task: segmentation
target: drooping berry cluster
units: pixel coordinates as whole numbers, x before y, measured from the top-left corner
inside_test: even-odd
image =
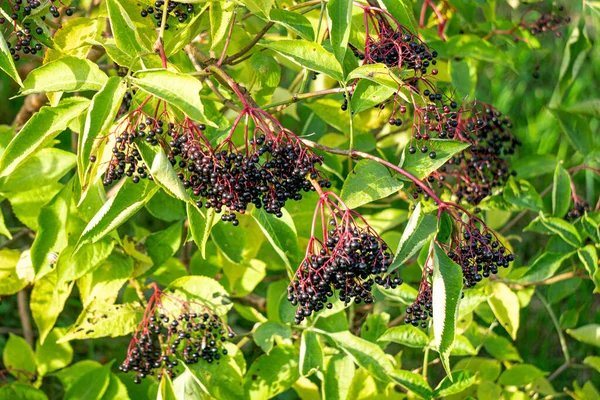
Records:
[[[430,263],[426,263],[425,267],[424,267],[416,300],[406,310],[406,317],[404,322],[407,324],[411,324],[416,327],[421,326],[422,328],[426,328],[428,319],[433,316],[432,297],[432,286],[430,280],[433,274],[433,270]]]
[[[14,61],[19,61],[22,54],[30,54],[34,55],[38,53],[43,48],[41,44],[37,42],[32,35],[29,27],[26,27],[21,30],[14,31],[14,36],[15,38],[14,43],[8,42],[7,41],[7,45],[12,56]],[[42,28],[37,28],[37,33],[43,33]]]
[[[562,33],[558,30],[563,27],[571,21],[571,17],[563,15],[564,10],[564,6],[558,5],[547,11],[543,12],[535,8],[530,10],[523,15],[521,21],[520,26],[524,29],[528,30],[532,35],[540,35],[549,32],[553,32],[556,37],[560,37]],[[538,17],[532,20],[528,17],[531,15],[535,15]]]
[[[473,287],[484,278],[488,278],[490,275],[497,274],[499,268],[507,268],[514,261],[514,257],[499,240],[494,231],[490,229],[478,218],[473,216],[469,216],[467,223],[462,220],[455,221],[455,228],[451,240],[450,245],[446,246],[448,257],[456,263],[462,268],[464,284],[466,288]]]
[[[373,64],[382,63],[391,68],[397,68],[403,71],[412,70],[415,76],[420,77],[430,74],[435,75],[439,72],[434,67],[436,63],[437,52],[429,49],[427,45],[422,42],[419,37],[397,21],[386,11],[373,7],[363,7],[365,24],[366,39],[363,51],[353,48],[354,55],[364,62],[362,64]],[[376,32],[376,38],[371,35],[372,31]]]
[[[511,175],[515,174],[506,158],[514,153],[516,148],[521,145],[521,141],[512,133],[512,124],[509,118],[505,116],[491,105],[477,102],[465,105],[460,117],[455,120],[456,126],[452,133],[452,138],[470,144],[467,148],[453,157],[437,171],[433,172],[427,179],[429,184],[437,183],[438,188],[448,187],[459,201],[464,200],[470,204],[477,205],[485,198],[493,194],[494,188],[501,188]]]
[[[394,288],[403,283],[402,279],[397,276],[397,272],[386,274],[393,259],[393,254],[387,245],[359,214],[349,209],[335,194],[329,192],[323,194],[318,202],[313,221],[313,230],[306,254],[289,286],[287,299],[293,305],[298,307],[295,317],[295,323],[300,323],[314,312],[334,307],[330,300],[336,292],[340,300],[346,304],[353,302],[357,304],[363,302],[367,304],[374,302],[371,291],[375,284],[388,288]],[[322,239],[317,239],[314,235],[315,224],[320,213],[322,228]],[[325,222],[327,217],[329,222]]]
[[[144,316],[135,333],[129,346],[127,356],[119,369],[123,372],[135,371],[134,383],[141,383],[142,379],[156,374],[159,380],[164,372],[172,378],[177,375],[180,360],[186,364],[194,364],[200,362],[212,363],[228,353],[222,344],[235,335],[220,316],[212,312],[206,307],[198,303],[185,302],[156,288],[148,304]]]
[[[173,16],[181,23],[185,22],[188,18],[190,14],[194,13],[194,8],[193,4],[176,2],[174,1],[169,1],[167,7],[167,20],[168,22],[168,17]],[[153,6],[148,6],[142,9],[140,13],[142,17],[146,17],[153,16],[156,22],[157,27],[161,27],[165,2],[164,0],[157,0]],[[164,28],[169,29],[168,23],[166,23]]]
[[[590,203],[584,200],[576,200],[572,209],[568,211],[566,218],[568,220],[575,220],[591,210],[590,205]]]
[[[113,150],[113,155],[104,178],[105,185],[109,185],[125,176],[131,177],[136,184],[140,179],[151,178],[136,146],[142,139],[154,146],[160,145],[176,172],[184,187],[194,196],[200,198],[196,203],[198,207],[212,208],[222,215],[222,220],[238,226],[235,212],[244,214],[250,204],[278,217],[283,216],[282,209],[288,200],[302,200],[302,193],[314,190],[310,180],[317,180],[323,187],[331,187],[329,183],[316,168],[324,159],[305,147],[294,133],[284,128],[272,116],[259,109],[246,109],[238,116],[227,138],[214,149],[204,133],[206,125],[195,123],[187,118],[179,123],[170,122],[167,111],[150,116],[141,111],[142,106],[127,116],[122,123],[125,127],[117,137]],[[244,145],[239,148],[232,141],[234,132],[245,116],[253,123],[252,138],[249,123],[244,125],[245,135]]]

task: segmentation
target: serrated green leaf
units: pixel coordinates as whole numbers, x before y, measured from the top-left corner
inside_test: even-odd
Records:
[[[343,81],[343,74],[342,67],[333,54],[326,51],[322,46],[317,43],[311,42],[304,40],[280,40],[263,46],[273,50],[297,63],[303,67],[318,72],[322,73],[338,81]]]
[[[594,145],[594,136],[589,124],[588,120],[579,115],[577,115],[558,109],[552,109],[550,110],[559,123],[563,131],[576,150],[582,154],[587,154]]]
[[[547,374],[534,366],[529,364],[519,364],[521,365],[516,365],[504,371],[500,376],[498,382],[503,385],[510,386],[524,386],[531,383],[537,379],[546,375]]]
[[[372,107],[382,103],[389,98],[395,93],[395,90],[368,80],[360,80],[357,84],[351,99],[351,108],[354,113],[359,113],[365,110],[371,109]]]
[[[421,330],[411,325],[402,325],[400,326],[396,326],[389,329],[377,340],[380,342],[392,342],[415,348],[422,348],[428,345],[429,339],[427,335]]]
[[[425,154],[419,151],[414,154],[409,154],[405,147],[404,162],[401,167],[419,179],[423,179],[441,167],[451,158],[471,145],[467,143],[457,141],[441,139],[431,139],[429,142],[429,151],[435,151],[436,155],[434,159],[430,158],[429,153]]]
[[[207,306],[215,313],[222,316],[226,314],[232,308],[232,303],[228,296],[227,291],[215,280],[207,277],[199,276],[185,276],[174,281],[169,285],[165,291],[173,292],[182,300],[188,299]]]
[[[388,196],[400,190],[403,186],[402,182],[399,182],[391,176],[389,170],[384,166],[372,160],[361,160],[355,167],[352,173],[349,174],[344,183],[341,193],[341,197],[349,208],[356,208],[371,202]]]
[[[54,138],[61,132],[67,128],[69,122],[81,114],[89,106],[89,100],[78,97],[73,97],[62,101],[57,107],[42,107],[39,112],[33,115],[17,135],[13,138],[0,158],[0,177],[8,176],[10,174],[33,153],[43,145]]]
[[[258,326],[254,332],[253,335],[254,342],[267,354],[269,354],[273,348],[276,340],[280,340],[291,339],[292,335],[292,330],[288,325],[284,325],[272,322],[267,322]]]
[[[117,48],[132,58],[136,56],[149,51],[150,47],[145,46],[146,42],[141,40],[140,34],[140,30],[136,28],[136,23],[132,19],[125,6],[127,3],[119,0],[107,0],[108,15]]]
[[[344,354],[336,354],[330,358],[324,371],[323,392],[324,398],[328,400],[340,400],[347,399],[349,391],[355,372],[354,364],[351,358]]]
[[[348,42],[350,36],[352,13],[352,2],[341,0],[332,0],[327,3],[327,11],[331,44],[335,55],[338,61],[342,64],[345,56]]]
[[[65,394],[64,400],[101,400],[109,385],[111,372],[110,370],[112,362],[100,368],[88,372],[77,379]]]
[[[412,214],[404,230],[401,238],[393,261],[390,270],[396,269],[405,263],[436,235],[438,231],[438,222],[437,218],[431,214],[424,214],[421,203],[417,203],[416,207]]]
[[[126,180],[124,184],[115,195],[108,200],[90,221],[84,230],[80,238],[76,247],[75,252],[85,243],[94,243],[107,235],[123,223],[143,207],[148,200],[160,188],[148,179],[143,179],[137,184],[130,180]]]
[[[447,376],[441,381],[435,389],[433,395],[434,398],[442,398],[463,392],[465,390],[475,384],[477,377],[475,374],[469,371],[460,371],[458,372],[453,372],[451,378]]]
[[[254,208],[250,214],[255,220],[269,242],[273,247],[277,254],[281,257],[290,272],[299,260],[300,250],[298,243],[296,229],[293,220],[289,214],[284,208],[282,211],[283,215],[280,219],[271,214],[266,213],[263,209]]]
[[[405,388],[411,392],[424,399],[432,399],[433,393],[432,389],[424,378],[420,375],[409,371],[403,370],[393,370],[389,372],[389,376],[393,382],[400,385]]]
[[[232,7],[232,3],[225,1],[218,1],[210,3],[209,15],[210,23],[211,45],[211,50],[214,50],[226,37],[229,31],[232,19],[234,15]]]
[[[143,141],[135,143],[144,162],[149,168],[149,175],[152,176],[154,182],[166,192],[173,197],[185,202],[190,202],[191,199],[182,183],[162,148],[159,146],[152,146]]]
[[[20,86],[23,87],[22,81],[14,64],[13,56],[11,54],[3,35],[0,35],[0,69],[2,70],[12,79]]]
[[[598,273],[599,267],[598,254],[596,249],[593,245],[589,244],[582,248],[577,251],[580,260],[584,266],[595,286],[596,290],[600,292],[600,273]]]
[[[308,19],[304,15],[294,12],[277,8],[270,10],[270,20],[285,27],[302,38],[308,41],[313,42],[315,38],[314,28]]]
[[[369,64],[360,66],[349,73],[347,79],[348,82],[358,79],[364,79],[369,80],[394,90],[399,90],[401,82],[398,79],[389,69],[385,64]]]
[[[86,59],[85,60],[70,56],[51,62],[33,70],[27,77],[24,82],[19,94],[21,96],[37,93],[62,92],[72,92],[90,90],[100,90],[105,84],[108,78],[106,74],[100,70],[96,64]]]
[[[33,375],[36,373],[36,360],[33,350],[24,338],[10,333],[3,352],[2,357],[3,364],[10,374],[18,378],[21,376],[16,370],[25,371]]]
[[[571,178],[569,174],[560,163],[558,163],[554,175],[552,191],[552,215],[559,218],[564,217],[569,209],[571,202]]]
[[[540,213],[540,219],[544,226],[548,229],[554,233],[559,235],[561,238],[574,247],[579,248],[582,244],[582,240],[580,235],[576,228],[565,220],[558,218],[551,217],[547,217],[542,213]]]
[[[194,241],[198,247],[203,258],[206,259],[206,244],[210,236],[213,224],[214,224],[215,212],[213,208],[207,209],[203,215],[199,209],[190,203],[187,203],[187,214],[189,222],[189,227]]]
[[[62,328],[54,328],[49,334],[43,345],[38,340],[36,344],[35,357],[38,374],[43,376],[50,372],[56,371],[69,365],[73,358],[73,350],[70,344],[60,344],[56,342],[65,335],[66,329]]]
[[[36,282],[33,288],[31,296],[30,305],[31,312],[40,334],[39,339],[42,344],[53,327],[59,315],[63,310],[65,303],[71,292],[74,283],[63,282],[62,284],[58,280],[58,275],[55,268],[53,271],[47,274]]]
[[[434,345],[440,356],[443,365],[448,375],[451,374],[449,359],[449,355],[454,345],[456,333],[456,327],[458,316],[458,309],[463,283],[462,270],[460,266],[451,260],[440,246],[432,240],[433,264],[432,293]]]
[[[418,32],[419,28],[418,24],[415,18],[410,1],[407,5],[407,0],[380,0],[384,8],[402,25],[408,28],[412,32]]]
[[[131,80],[133,84],[180,109],[183,112],[196,121],[202,122],[210,126],[217,127],[216,124],[206,117],[199,93],[202,89],[202,85],[198,79],[188,75],[168,70],[152,70],[137,73]]]
[[[528,283],[533,283],[541,281],[553,276],[560,267],[564,261],[571,257],[575,253],[563,253],[545,252],[538,257],[531,265],[524,275],[519,280],[519,282]]]
[[[540,211],[544,210],[544,203],[534,187],[528,181],[522,180],[516,180],[511,177],[504,188],[503,193],[503,197],[508,203],[513,205],[517,210],[522,209],[528,209],[536,211]]]
[[[501,282],[494,282],[486,287],[487,294],[489,295],[488,302],[494,314],[500,323],[513,339],[516,340],[517,333],[519,326],[520,304],[517,296],[508,286]]]
[[[305,330],[302,333],[300,345],[299,362],[299,369],[304,377],[308,375],[313,371],[324,371],[324,358],[323,349],[317,334],[313,332]]]
[[[125,83],[118,77],[112,77],[107,80],[105,84],[94,96],[91,101],[87,113],[83,131],[80,136],[78,143],[78,150],[77,161],[79,177],[83,188],[87,187],[90,184],[89,179],[90,157],[97,149],[100,142],[99,140],[109,129],[112,126],[124,96],[127,90]]]

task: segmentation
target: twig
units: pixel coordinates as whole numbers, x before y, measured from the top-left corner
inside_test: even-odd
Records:
[[[12,239],[9,240],[1,244],[0,245],[0,249],[11,246],[24,236],[29,234],[31,232],[29,228],[22,228],[21,230],[14,235],[13,235]]]
[[[548,312],[554,325],[558,335],[562,351],[565,359],[565,363],[569,363],[571,359],[565,337],[563,333],[558,320],[550,305],[545,298],[541,294],[538,290],[534,291]]]
[[[232,33],[236,18],[238,12],[234,12],[233,15],[226,40],[224,47],[218,61],[217,62],[217,66],[221,66],[225,57],[228,48],[231,40]]]
[[[29,314],[28,305],[27,294],[25,288],[17,293],[18,310],[24,337],[29,344],[33,347],[34,345],[34,338],[32,326]]]
[[[226,58],[222,60],[222,63],[217,65],[225,64],[229,64],[239,58],[243,56],[252,49],[257,42],[263,37],[272,26],[274,26],[274,22],[268,22],[265,26],[260,32],[258,32],[248,45],[247,45],[242,49],[233,55]]]
[[[581,274],[579,271],[573,271],[567,272],[541,281],[535,282],[531,282],[520,284],[509,284],[509,287],[519,290],[527,287],[548,285],[568,279],[575,277],[578,277],[584,279],[589,279],[589,276]]]
[[[266,311],[266,299],[252,293],[248,294],[248,295],[235,299],[239,302],[243,304],[248,305],[255,308],[260,311]]]
[[[547,381],[550,382],[553,380],[568,368],[572,365],[575,360],[574,358],[568,360],[564,363],[548,377]]]
[[[333,88],[324,90],[306,93],[296,93],[289,98],[285,100],[278,102],[269,104],[260,108],[265,109],[276,108],[273,112],[278,112],[282,110],[292,104],[301,100],[303,100],[326,95],[333,94],[341,93],[345,92],[345,88]]]

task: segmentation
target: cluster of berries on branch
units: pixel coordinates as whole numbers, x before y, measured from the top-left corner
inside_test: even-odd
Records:
[[[542,11],[537,7],[536,7],[524,13],[519,24],[521,28],[526,30],[533,35],[538,35],[553,31],[556,37],[560,37],[562,33],[558,30],[571,22],[571,18],[568,16],[564,16],[564,6],[560,5],[555,5],[550,10]],[[529,17],[533,15],[537,16],[533,20]]]
[[[194,8],[193,4],[187,3],[182,3],[174,1],[169,1],[167,5],[167,19],[172,16],[176,18],[180,23],[184,23],[189,18],[190,14],[194,14]],[[142,17],[153,17],[156,22],[157,27],[160,27],[162,22],[165,3],[165,0],[157,0],[153,6],[144,7],[140,13]],[[169,25],[167,22],[164,28],[165,30],[169,29]]]
[[[166,109],[151,116],[142,111],[143,104],[137,109],[129,113],[120,124],[126,126],[117,137],[113,150],[113,154],[104,177],[104,184],[109,185],[127,175],[136,183],[145,178],[151,178],[136,143],[143,140],[154,146],[160,145],[176,172],[184,187],[194,196],[201,198],[196,201],[197,207],[212,208],[220,214],[223,221],[238,225],[236,213],[244,214],[250,204],[278,217],[283,216],[282,209],[288,200],[302,200],[302,193],[315,190],[310,181],[317,180],[324,188],[331,185],[317,169],[323,160],[304,145],[294,133],[286,129],[268,113],[258,109],[249,108],[240,113],[227,136],[218,146],[214,147],[204,133],[206,126],[186,118],[181,122],[170,122],[169,114]],[[243,120],[244,142],[240,147],[234,143],[233,136]]]
[[[394,288],[403,283],[396,270],[391,273],[387,273],[393,259],[393,254],[387,245],[367,223],[361,215],[347,207],[339,197],[330,191],[321,195],[314,213],[312,233],[309,242],[306,255],[289,286],[287,299],[293,306],[298,306],[295,317],[295,323],[300,323],[309,316],[325,308],[331,309],[333,305],[331,298],[337,294],[341,302],[359,304],[363,302],[367,304],[373,303],[372,288],[376,284],[386,288]],[[322,235],[319,239],[315,235],[315,226],[319,221],[322,226]]]
[[[40,16],[41,21],[46,19],[46,9],[55,18],[60,18],[61,14],[60,8],[56,6],[57,0],[42,1],[38,0],[0,0],[0,6],[6,5],[8,11],[6,16],[0,14],[0,28],[3,28],[3,34],[9,34],[6,38],[7,45],[14,61],[20,60],[21,56],[25,54],[30,54],[35,55],[43,49],[42,43],[33,35],[44,35],[44,30],[41,26],[32,27],[32,22],[28,18],[35,16]],[[73,8],[66,8],[64,12],[66,16],[73,16]]]
[[[453,157],[443,166],[428,177],[427,182],[431,185],[436,184],[438,188],[449,188],[459,201],[463,200],[470,204],[477,205],[484,199],[493,194],[494,189],[503,187],[510,176],[515,174],[506,158],[514,153],[516,148],[521,145],[521,141],[513,134],[511,120],[489,104],[475,102],[464,105],[457,119],[452,138],[470,144],[467,148]]]
[[[180,361],[188,365],[200,362],[213,363],[229,353],[223,344],[235,335],[222,318],[200,303],[184,301],[162,291],[155,285],[153,294],[149,301],[143,318],[135,332],[129,346],[126,358],[119,369],[123,372],[133,371],[135,375],[134,382],[139,383],[148,376],[156,375],[159,380],[164,372],[173,379],[177,374]]]

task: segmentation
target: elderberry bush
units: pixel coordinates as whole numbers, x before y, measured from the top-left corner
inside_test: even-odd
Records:
[[[312,236],[309,242],[307,253],[288,288],[288,300],[293,306],[298,306],[295,317],[295,323],[299,323],[314,313],[334,306],[330,299],[336,295],[346,305],[350,303],[359,304],[363,302],[368,305],[374,301],[371,291],[375,284],[388,288],[395,288],[403,282],[396,271],[388,274],[388,269],[393,259],[393,254],[387,245],[358,213],[348,209],[339,198],[331,193],[325,193],[321,198],[315,211],[315,220],[318,213],[325,217],[324,212],[329,214],[329,226],[323,226],[323,236],[322,240]],[[331,201],[330,196],[338,200],[338,204]]]
[[[180,362],[190,365],[200,362],[213,363],[229,353],[223,344],[235,335],[218,315],[210,312],[206,307],[193,303],[186,303],[157,289],[148,304],[144,318],[138,327],[129,346],[126,358],[118,369],[123,372],[135,372],[134,382],[138,384],[145,378],[149,376],[156,376],[159,381],[163,373],[174,379],[180,371]],[[175,313],[170,306],[164,303],[180,305],[181,313]],[[198,312],[192,311],[196,309],[204,310]]]

